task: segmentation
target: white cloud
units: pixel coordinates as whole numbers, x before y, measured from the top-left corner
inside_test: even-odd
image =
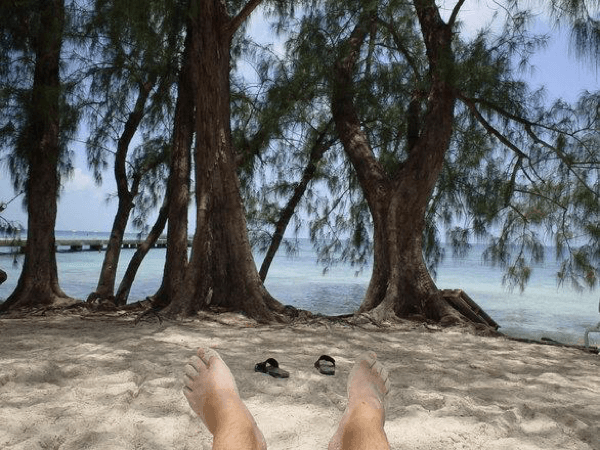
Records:
[[[89,173],[85,173],[78,167],[74,169],[72,176],[65,181],[64,186],[65,192],[83,191],[93,189],[94,187],[94,181]]]

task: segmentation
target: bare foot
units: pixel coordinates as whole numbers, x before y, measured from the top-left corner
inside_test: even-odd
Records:
[[[235,437],[238,448],[266,448],[266,443],[252,416],[239,396],[235,381],[228,367],[222,360],[217,352],[211,349],[199,348],[196,356],[192,357],[185,367],[184,387],[183,392],[194,412],[198,414],[214,438],[213,448],[217,448],[217,442],[223,443],[223,448],[227,448],[225,441]]]
[[[348,448],[363,448],[360,441],[365,441],[368,449],[390,449],[383,429],[385,418],[385,399],[390,390],[390,384],[388,372],[381,363],[376,360],[376,355],[373,351],[362,355],[357,359],[348,379],[347,389],[348,393],[348,403],[338,429],[329,444],[329,450],[338,450]]]

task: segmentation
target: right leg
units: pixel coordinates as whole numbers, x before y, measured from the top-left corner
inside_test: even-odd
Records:
[[[355,363],[348,380],[348,404],[340,423],[338,429],[329,444],[329,450],[389,450],[390,448],[384,429],[385,416],[384,399],[390,389],[390,384],[387,371],[382,364],[376,361],[376,355],[372,352],[361,355]]]

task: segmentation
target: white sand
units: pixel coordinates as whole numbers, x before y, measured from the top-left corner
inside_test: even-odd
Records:
[[[234,374],[241,395],[259,425],[270,449],[325,449],[345,406],[347,377],[356,356],[372,348],[390,372],[392,387],[385,427],[392,449],[600,449],[600,357],[572,349],[520,343],[499,338],[484,338],[452,331],[432,332],[415,325],[391,332],[367,331],[346,326],[253,327],[233,316],[223,315],[238,325],[230,326],[211,322],[145,323],[135,326],[130,322],[55,316],[45,318],[0,320],[0,449],[210,449],[211,436],[190,409],[180,390],[183,365],[199,345],[216,347]],[[254,364],[274,356],[290,374],[290,379],[277,379],[253,371]],[[338,361],[334,378],[319,374],[313,366],[314,361],[325,352]]]

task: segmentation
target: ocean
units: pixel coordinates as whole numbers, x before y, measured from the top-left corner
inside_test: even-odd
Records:
[[[501,270],[484,264],[481,255],[483,247],[475,246],[465,258],[446,257],[437,270],[436,284],[441,289],[462,289],[501,326],[500,331],[511,336],[538,340],[544,337],[571,344],[582,344],[584,330],[600,321],[598,292],[586,290],[580,293],[569,286],[558,287],[556,280],[557,264],[552,260],[535,266],[526,290],[522,294],[517,290],[512,292],[503,286]],[[275,257],[265,283],[266,287],[273,296],[283,303],[318,313],[333,315],[351,313],[360,305],[370,278],[370,267],[360,272],[348,265],[336,265],[325,272],[317,262],[309,240],[303,240],[297,255],[288,258],[283,250]],[[72,252],[59,248],[57,259],[60,285],[67,295],[84,300],[96,287],[104,253],[97,251]],[[143,262],[131,290],[130,301],[135,301],[153,294],[161,283],[166,249],[151,249]],[[0,301],[8,297],[15,287],[21,270],[22,258],[17,258],[17,265],[13,265],[13,255],[0,253],[0,268],[7,272],[8,280],[0,286]],[[85,238],[90,239],[107,239],[108,233],[71,231],[56,231],[57,239]],[[117,285],[126,268],[135,249],[122,249],[119,267]],[[600,333],[590,334],[590,345],[600,345]],[[262,262],[262,255],[256,255],[257,266]],[[137,234],[131,233],[126,238],[136,238]],[[7,252],[7,248],[1,248],[0,252]],[[549,248],[546,255],[553,255]],[[448,248],[445,254],[452,255]]]

